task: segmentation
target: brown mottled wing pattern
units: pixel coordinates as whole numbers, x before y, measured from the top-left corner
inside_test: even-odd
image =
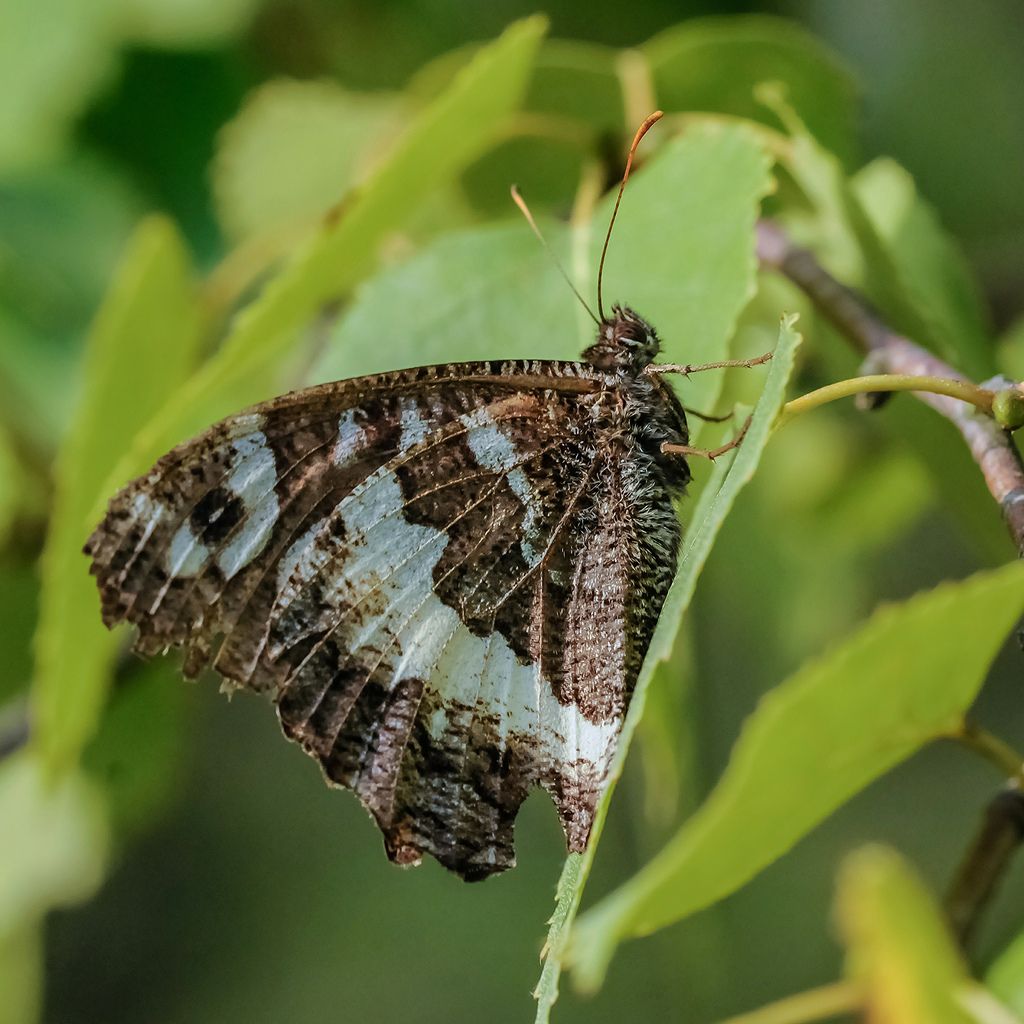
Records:
[[[426,368],[319,387],[283,397],[223,422],[168,455],[117,495],[88,544],[108,626],[127,619],[140,629],[135,648],[148,655],[176,645],[186,648],[186,674],[195,675],[210,662],[229,684],[270,694],[286,733],[319,760],[329,780],[352,789],[378,821],[391,859],[412,864],[426,851],[466,878],[481,878],[514,864],[513,821],[530,787],[542,784],[554,797],[572,851],[586,845],[625,707],[675,564],[675,550],[651,548],[634,509],[676,523],[669,496],[617,438],[597,431],[591,409],[605,384],[601,372],[578,363],[491,363]]]

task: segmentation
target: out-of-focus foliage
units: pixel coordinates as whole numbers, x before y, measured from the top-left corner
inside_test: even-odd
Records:
[[[85,333],[141,210],[139,195],[109,164],[91,154],[74,156],[32,172],[24,171],[0,179],[0,227],[4,257],[0,263],[0,367],[6,398],[0,417],[7,422],[16,421],[17,429],[36,444],[52,448],[67,428],[77,388],[77,361]]]
[[[11,0],[0,7],[0,168],[9,172],[60,152],[72,117],[79,113],[102,83],[110,79],[116,64],[116,53],[110,44],[116,30],[113,4],[103,1],[92,3],[82,0]]]
[[[624,152],[639,120],[657,106],[667,115],[642,144],[609,253],[604,293],[652,318],[672,362],[755,355],[777,344],[780,314],[800,313],[800,360],[790,324],[773,367],[677,381],[686,405],[708,412],[757,407],[755,425],[732,464],[694,465],[686,556],[640,685],[593,845],[565,865],[540,991],[540,1017],[548,1016],[585,881],[608,898],[582,919],[574,948],[585,980],[595,984],[621,937],[653,930],[727,896],[726,902],[617,952],[600,998],[584,1003],[563,992],[554,1019],[715,1019],[838,977],[840,952],[823,937],[828,886],[847,848],[878,836],[905,851],[937,887],[960,855],[995,782],[947,744],[883,772],[959,720],[1020,606],[1017,573],[1009,569],[933,590],[1014,555],[974,462],[950,427],[903,395],[871,418],[829,407],[769,438],[770,412],[789,393],[857,372],[857,359],[789,284],[755,270],[753,224],[760,208],[778,220],[846,283],[864,290],[888,321],[979,380],[998,370],[1024,376],[1021,308],[1024,210],[1012,171],[1024,153],[1024,122],[1012,115],[1021,70],[1019,9],[997,2],[964,14],[951,0],[846,6],[807,0],[778,4],[635,5],[550,3],[551,34],[526,4],[363,4],[342,0],[12,0],[0,5],[0,783],[0,870],[0,1014],[15,1020],[277,1021],[284,1019],[523,1019],[563,848],[544,798],[529,800],[519,824],[520,867],[484,887],[463,887],[431,864],[410,875],[392,869],[354,799],[324,790],[307,760],[280,741],[266,708],[179,683],[173,658],[147,667],[117,655],[124,636],[105,634],[80,548],[111,489],[185,436],[238,407],[303,383],[431,361],[522,356],[574,358],[593,328],[508,200],[516,181],[565,267],[588,301]],[[1005,1019],[1005,1011],[967,975],[922,887],[898,858],[873,848],[842,869],[837,924],[850,971],[879,1019]],[[1018,872],[981,938],[991,991],[1022,1013],[1021,957]],[[1024,744],[1019,657],[1007,651],[972,712],[1012,744]],[[715,444],[738,427],[733,424],[691,423],[698,443]],[[875,604],[927,592],[872,618]]]
[[[985,1018],[970,1012],[966,1003],[970,984],[965,967],[939,911],[922,883],[897,855],[883,847],[866,847],[850,855],[841,866],[836,899],[836,925],[847,947],[846,974],[861,988],[867,1018],[880,1024],[961,1024]]]
[[[215,45],[233,37],[248,24],[264,0],[220,0],[216,4],[205,0],[124,0],[118,5],[124,33],[130,42],[144,45],[186,48]]]
[[[5,1020],[11,1024],[36,1021],[41,1016],[43,1001],[43,929],[38,924],[22,925],[16,932],[0,937],[0,988],[5,998]]]
[[[46,780],[39,760],[26,751],[9,756],[0,765],[0,820],[6,823],[5,840],[0,851],[0,979],[3,983],[3,1020],[14,1024],[35,1020],[42,1003],[42,927],[44,915],[51,909],[80,903],[94,894],[104,878],[109,854],[109,839],[103,794],[77,770],[54,785]]]
[[[42,602],[35,646],[34,711],[34,741],[51,772],[63,771],[76,761],[99,720],[117,641],[97,619],[98,599],[91,579],[80,571],[83,545],[112,485],[125,482],[111,477],[123,447],[149,417],[154,406],[176,392],[194,367],[202,327],[187,255],[174,226],[159,218],[141,224],[99,313],[89,339],[79,407],[70,424],[55,466],[56,491],[42,563]]]
[[[9,434],[0,428],[0,545],[5,544],[20,503],[19,491],[23,485],[21,468]]]
[[[777,88],[764,86],[759,94],[786,124],[790,136],[779,161],[801,193],[781,215],[784,222],[818,253],[823,263],[845,282],[860,286],[894,329],[905,333],[980,379],[990,375],[994,364],[991,341],[979,333],[980,314],[972,300],[973,286],[963,279],[962,260],[952,240],[942,234],[924,206],[908,190],[904,171],[889,161],[847,178],[837,157],[822,148]],[[989,551],[1003,551],[1003,537],[991,529],[990,500],[964,447],[942,443],[942,425],[920,410],[899,408],[899,430],[929,468],[952,513],[962,519],[974,541]],[[904,231],[880,216],[887,184],[903,191],[903,214],[915,226]],[[947,292],[938,283],[934,279],[957,284]]]
[[[188,47],[212,44],[229,37],[242,28],[262,0],[18,0],[7,0],[0,8],[0,171],[29,167],[58,153],[67,146],[73,122],[99,90],[116,76],[122,46],[133,44]]]
[[[268,83],[255,92],[238,116],[223,129],[213,171],[213,189],[218,201],[218,214],[227,235],[237,241],[276,232],[293,232],[297,227],[316,228],[319,219],[357,182],[365,178],[371,164],[400,123],[400,99],[348,93],[330,80],[307,82],[283,79]]]
[[[784,82],[787,96],[818,140],[844,160],[852,159],[857,131],[856,85],[853,76],[837,57],[796,26],[770,18],[750,17],[694,20],[669,29],[644,44],[643,49],[660,103],[673,110],[722,111],[771,123],[770,114],[756,98],[756,86],[766,82]]]
[[[49,908],[81,901],[91,895],[101,882],[108,855],[108,842],[102,798],[89,781],[77,774],[68,775],[57,785],[48,784],[35,758],[23,752],[6,759],[0,775],[0,817],[17,828],[11,828],[3,845],[0,897],[0,935],[11,935],[27,922],[38,922]]]
[[[914,333],[929,338],[936,349],[957,362],[966,372],[982,378],[992,367],[991,336],[976,285],[961,253],[945,233],[928,203],[920,197],[909,173],[889,158],[879,158],[861,169],[853,179],[853,189],[874,231],[890,253],[891,265],[906,296],[906,301],[917,313],[925,327]]]

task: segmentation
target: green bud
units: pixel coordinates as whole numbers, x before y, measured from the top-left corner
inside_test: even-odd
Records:
[[[992,413],[997,423],[1005,429],[1012,431],[1024,426],[1024,394],[1016,387],[1008,387],[994,393],[992,405]]]

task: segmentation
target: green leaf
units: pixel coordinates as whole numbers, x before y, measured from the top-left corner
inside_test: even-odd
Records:
[[[857,116],[856,87],[851,73],[833,53],[795,22],[763,16],[693,19],[660,33],[641,47],[651,69],[659,104],[668,111],[719,111],[760,121],[768,120],[765,109],[754,98],[754,88],[763,81],[782,82],[788,99],[821,143],[847,160],[853,155]]]
[[[605,266],[604,287],[606,301],[619,301],[638,310],[660,331],[663,361],[700,363],[720,359],[724,340],[734,336],[741,311],[756,292],[756,257],[750,246],[761,201],[770,188],[769,159],[758,135],[744,126],[713,122],[696,125],[664,147],[625,192]],[[723,375],[706,372],[683,383],[687,403],[696,408],[711,408],[720,392]],[[590,261],[591,285],[583,294],[594,294],[601,245],[615,197],[609,193],[594,215]]]
[[[768,188],[768,161],[755,135],[741,128],[706,124],[670,142],[630,182],[608,258],[605,279],[608,297],[623,299],[655,324],[663,341],[663,359],[675,362],[715,361],[724,358],[739,314],[753,292],[755,268],[751,238],[760,200]],[[311,380],[335,379],[409,365],[486,358],[573,358],[592,340],[593,326],[525,225],[478,228],[438,239],[404,265],[382,274],[362,288],[324,355],[311,372]],[[601,202],[579,245],[583,295],[593,294],[598,256],[614,197]],[[685,383],[687,401],[700,408],[713,406],[721,385],[721,374],[702,374]],[[544,229],[555,252],[565,254],[569,243],[564,229],[552,224]]]
[[[619,52],[614,48],[576,40],[545,39],[540,47],[523,104],[523,110],[553,118],[546,126],[550,130],[562,126],[569,134],[616,133],[623,131],[622,90],[617,71]],[[461,68],[465,66],[479,49],[478,44],[466,44],[435,57],[415,73],[407,85],[407,93],[419,99],[431,99],[446,87]],[[530,118],[530,126],[537,127],[537,122]]]
[[[475,228],[447,234],[430,243],[406,263],[380,273],[360,289],[308,377],[312,383],[437,362],[527,357],[576,358],[581,338],[575,301],[544,251],[524,223]],[[567,231],[559,224],[544,224],[545,235],[557,253],[567,252]]]
[[[614,789],[623,768],[631,740],[644,711],[646,692],[659,665],[671,656],[677,632],[718,533],[739,494],[753,476],[784,397],[800,337],[793,327],[793,318],[783,318],[779,339],[761,396],[755,408],[747,434],[731,464],[717,463],[712,479],[703,490],[684,543],[679,569],[662,611],[619,740],[616,756],[610,771],[610,784],[599,806],[589,845],[583,855],[569,855],[559,883],[554,912],[546,946],[546,959],[535,995],[539,1001],[537,1022],[546,1022],[558,993],[558,984],[572,927],[597,848]]]
[[[462,193],[474,212],[484,219],[499,219],[507,217],[509,209],[509,184],[514,182],[528,199],[534,214],[539,216],[544,209],[559,210],[564,206],[565,196],[573,195],[591,151],[578,132],[561,134],[552,125],[552,134],[538,134],[527,131],[513,133],[468,168],[461,181]]]
[[[960,1002],[970,981],[938,906],[915,873],[895,852],[880,846],[868,846],[846,857],[839,875],[835,919],[847,950],[846,974],[861,987],[865,1001],[865,1019],[904,1024],[965,1024],[976,1019]]]
[[[65,345],[56,343],[35,332],[0,301],[0,385],[4,392],[5,407],[0,414],[12,433],[22,435],[44,451],[55,446],[65,427],[68,395],[72,392],[73,355]]]
[[[724,774],[705,804],[647,866],[580,920],[574,948],[579,979],[586,988],[599,984],[612,951],[622,938],[649,934],[713,903],[742,886],[854,794],[928,742],[954,731],[984,680],[987,669],[1005,637],[1024,610],[1024,566],[1014,563],[959,583],[948,583],[901,604],[882,607],[839,648],[808,664],[764,698],[745,725]]]
[[[79,773],[68,774],[55,786],[44,780],[44,769],[30,750],[22,750],[0,763],[0,818],[5,824],[5,838],[0,847],[0,938],[12,935],[28,925],[37,924],[48,910],[82,902],[92,896],[105,876],[109,842],[102,797]]]
[[[55,467],[55,499],[43,558],[40,620],[36,636],[36,665],[33,693],[35,737],[50,770],[72,766],[96,726],[105,695],[111,661],[118,641],[101,623],[96,592],[81,550],[91,528],[90,518],[126,442],[135,434],[152,409],[180,387],[194,365],[201,333],[197,302],[187,255],[174,225],[158,216],[140,225],[92,328],[82,372],[82,395]]]
[[[575,41],[545,40],[540,48],[527,89],[520,116],[509,124],[504,138],[467,168],[461,179],[462,193],[477,214],[490,218],[506,216],[509,210],[508,183],[517,182],[537,216],[546,208],[562,210],[565,198],[577,186],[585,162],[597,151],[607,151],[609,138],[616,138],[623,133],[623,88],[618,71],[619,52],[609,47]],[[466,64],[479,47],[471,43],[440,55],[421,69],[410,82],[406,93],[420,99],[434,97]]]
[[[943,229],[934,211],[918,193],[913,179],[907,171],[890,158],[879,158],[860,170],[851,180],[851,187],[877,236],[887,249],[908,304],[913,307],[926,325],[927,335],[939,352],[954,360],[960,369],[979,380],[991,375],[993,365],[993,346],[978,288],[965,259],[953,240]]]
[[[110,0],[5,0],[0,6],[0,174],[52,159],[62,148],[69,125],[104,81],[110,77],[115,65],[117,4]]]
[[[7,251],[0,267],[0,294],[7,305],[42,334],[69,334],[93,313],[130,236],[144,210],[143,202],[121,169],[93,155],[79,153],[72,158],[46,168],[7,177],[0,192],[0,236]]]
[[[647,689],[644,715],[638,724],[636,737],[642,769],[642,785],[644,817],[648,823],[663,830],[670,827],[678,817],[684,795],[683,779],[687,786],[685,797],[693,799],[693,781],[699,777],[697,729],[694,700],[695,667],[692,630],[681,628],[678,633],[672,654],[654,675]]]
[[[565,198],[575,189],[586,161],[624,133],[623,88],[617,69],[618,53],[612,48],[573,41],[546,40],[540,51],[523,106],[523,114],[511,128],[510,137],[469,168],[463,178],[463,189],[477,211],[495,218],[508,215],[508,184],[515,181],[527,197],[535,214],[545,209],[562,210]]]
[[[221,130],[211,173],[218,217],[226,232],[236,241],[271,232],[310,228],[359,181],[365,178],[385,142],[393,137],[400,124],[401,101],[385,94],[351,94],[330,80],[308,81],[277,79],[263,84],[248,97],[240,112]]]
[[[264,288],[259,297],[239,314],[223,346],[149,424],[126,459],[123,472],[126,477],[150,464],[167,448],[216,419],[271,394],[296,334],[326,302],[341,296],[373,270],[380,246],[389,232],[400,228],[417,207],[491,144],[506,117],[517,108],[546,22],[535,16],[513,24],[495,43],[483,48],[456,77],[450,87],[419,116],[374,175],[300,252],[293,262]]]

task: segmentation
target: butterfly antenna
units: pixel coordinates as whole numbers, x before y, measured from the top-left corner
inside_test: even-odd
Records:
[[[562,276],[583,307],[598,326],[600,322],[564,269],[548,243],[540,231],[526,203],[516,185],[512,185],[510,191],[513,200],[527,221],[530,227],[549,255]]]
[[[599,263],[597,285],[598,312],[603,322],[605,318],[602,297],[602,286],[604,266],[611,235],[625,187],[629,177],[635,153],[641,140],[652,126],[663,117],[663,111],[657,110],[649,115],[638,128],[629,150],[624,171],[605,238]]]

